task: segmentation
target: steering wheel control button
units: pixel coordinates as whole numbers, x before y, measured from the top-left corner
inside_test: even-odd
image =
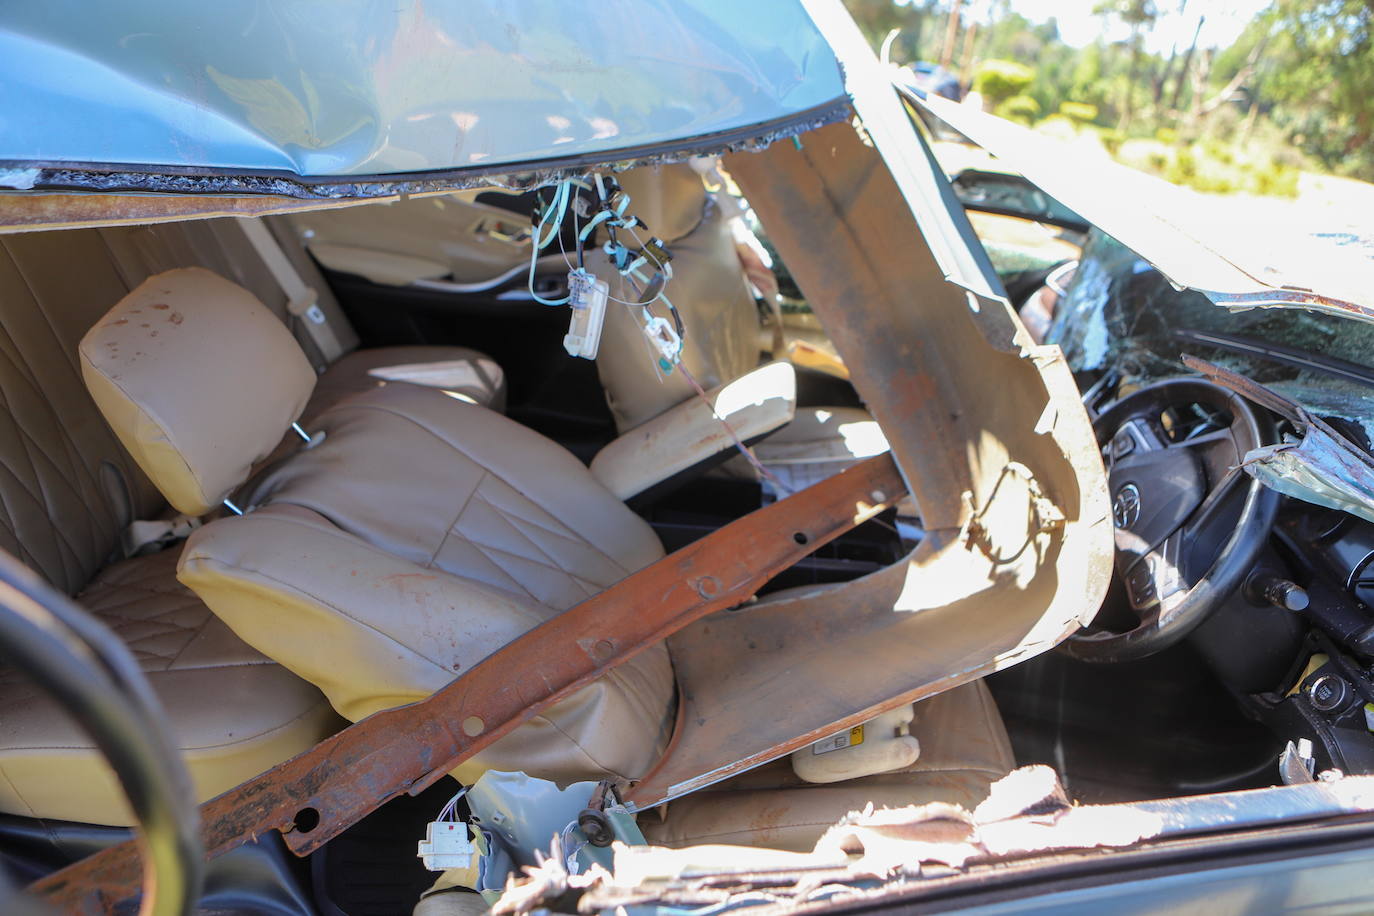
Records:
[[[1351,688],[1342,678],[1331,674],[1323,674],[1311,681],[1306,689],[1307,698],[1317,710],[1328,713],[1338,710],[1347,704],[1351,694]]]
[[[1128,483],[1117,490],[1113,500],[1113,519],[1117,528],[1128,529],[1139,520],[1141,509],[1141,494],[1135,484]]]
[[[1154,603],[1158,598],[1155,571],[1155,558],[1151,556],[1137,563],[1125,580],[1132,605],[1137,608],[1144,608]]]

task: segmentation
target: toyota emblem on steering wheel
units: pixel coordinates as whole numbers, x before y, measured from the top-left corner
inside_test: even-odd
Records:
[[[1118,528],[1129,529],[1140,517],[1141,505],[1140,492],[1134,484],[1128,483],[1118,490],[1113,501],[1113,515],[1115,524]]]

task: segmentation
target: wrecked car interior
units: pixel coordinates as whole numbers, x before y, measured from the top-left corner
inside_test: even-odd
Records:
[[[931,150],[924,100],[899,91],[838,3],[810,0],[743,14],[713,0],[645,11],[634,26],[708,55],[705,62],[640,49],[605,23],[517,3],[461,36],[463,2],[369,14],[391,57],[331,24],[287,17],[185,52],[205,56],[188,90],[150,3],[141,22],[76,30],[37,12],[0,23],[0,44],[36,73],[61,61],[107,87],[83,101],[30,74],[32,104],[97,110],[55,141],[21,131],[0,140],[0,413],[6,429],[0,486],[0,852],[16,894],[63,912],[387,914],[655,912],[955,904],[1067,880],[1112,884],[1116,867],[1208,871],[1206,856],[1312,839],[1304,830],[1339,822],[1328,841],[1366,842],[1374,813],[1374,403],[1363,305],[1316,290],[1281,309],[1179,276],[1105,227],[1069,233],[1077,258],[1045,266],[1057,305],[1033,336]],[[325,73],[363,63],[348,91],[258,77],[234,50],[254,43]],[[494,60],[511,63],[523,96],[442,94]],[[575,39],[594,62],[559,85],[539,61]],[[624,109],[569,101],[594,79],[625,84]],[[367,92],[410,99],[357,113]],[[1096,211],[1047,186],[1094,227]],[[100,120],[123,97],[122,124]]]

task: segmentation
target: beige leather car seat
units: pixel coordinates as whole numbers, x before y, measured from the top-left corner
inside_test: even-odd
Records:
[[[735,253],[734,240],[720,208],[708,196],[700,176],[684,163],[629,171],[617,176],[631,200],[631,211],[647,225],[649,233],[664,240],[672,253],[673,278],[665,294],[676,304],[685,328],[682,363],[705,390],[738,378],[759,365],[758,314]],[[606,314],[596,367],[619,432],[626,432],[696,395],[680,371],[660,375],[633,310],[611,301]],[[602,252],[594,252],[587,257],[587,267],[609,284],[611,295],[632,301],[633,295]]]
[[[663,555],[655,534],[561,447],[497,413],[430,388],[391,384],[347,398],[314,419],[309,431],[324,438],[265,469],[245,488],[250,468],[271,451],[307,402],[316,381],[304,355],[281,323],[246,290],[208,271],[188,268],[154,276],[130,293],[84,337],[80,350],[86,384],[121,441],[173,506],[189,514],[201,514],[232,493],[246,514],[213,520],[192,535],[182,553],[179,576],[240,638],[321,689],[340,713],[354,721],[378,710],[421,699],[515,637]],[[663,646],[642,654],[515,731],[454,773],[468,783],[487,768],[518,769],[552,779],[639,778],[660,755],[670,730],[675,686]],[[151,312],[181,316],[155,336],[142,319]]]
[[[129,290],[155,274],[183,267],[205,267],[246,288],[292,330],[315,367],[325,363],[300,321],[288,313],[285,293],[251,243],[240,218],[225,218],[86,231],[99,237]],[[308,419],[342,398],[384,383],[371,370],[402,365],[464,363],[479,382],[460,385],[456,390],[480,404],[499,410],[505,409],[506,383],[499,367],[490,358],[470,348],[454,346],[404,346],[358,349],[358,339],[325,281],[293,231],[273,217],[267,222],[291,266],[316,294],[318,304],[346,353],[334,362],[324,365],[314,394],[303,415]],[[103,311],[118,297],[93,302]]]
[[[735,240],[719,205],[706,190],[700,176],[686,164],[630,170],[617,177],[631,198],[632,209],[673,252],[673,277],[667,292],[680,314],[686,330],[681,362],[705,389],[743,377],[759,364],[759,314],[736,252]],[[790,422],[754,445],[755,456],[791,487],[800,488],[889,448],[876,422],[860,407],[797,407]],[[596,366],[620,434],[639,428],[696,395],[681,371],[661,376],[630,310],[610,303]],[[610,284],[613,296],[622,282],[600,253],[588,258],[588,265]],[[737,460],[730,467],[747,476],[755,472]]]
[[[800,780],[786,757],[676,801],[640,817],[639,825],[650,844],[674,847],[708,844],[739,845],[808,852],[826,829],[852,811],[862,810],[870,801],[877,808],[944,802],[972,809],[986,797],[988,787],[1016,766],[1006,732],[988,688],[981,680],[965,684],[916,704],[910,732],[922,746],[918,760],[908,768],[835,783],[813,784]]]
[[[498,411],[505,410],[507,386],[503,370],[494,360],[479,351],[457,346],[404,345],[362,349],[346,354],[320,374],[301,418],[308,421],[345,398],[385,384],[403,383],[408,379],[415,383],[423,382],[458,394],[470,402]]]

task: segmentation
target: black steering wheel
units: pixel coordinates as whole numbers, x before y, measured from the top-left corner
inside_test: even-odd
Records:
[[[1118,662],[1142,658],[1174,645],[1194,630],[1241,585],[1271,530],[1281,497],[1238,467],[1245,453],[1273,440],[1273,423],[1237,394],[1201,378],[1180,378],[1149,385],[1108,406],[1094,421],[1094,429],[1106,463],[1116,537],[1115,572],[1134,620],[1123,629],[1106,626],[1103,615],[1059,646],[1068,655],[1088,662]]]

